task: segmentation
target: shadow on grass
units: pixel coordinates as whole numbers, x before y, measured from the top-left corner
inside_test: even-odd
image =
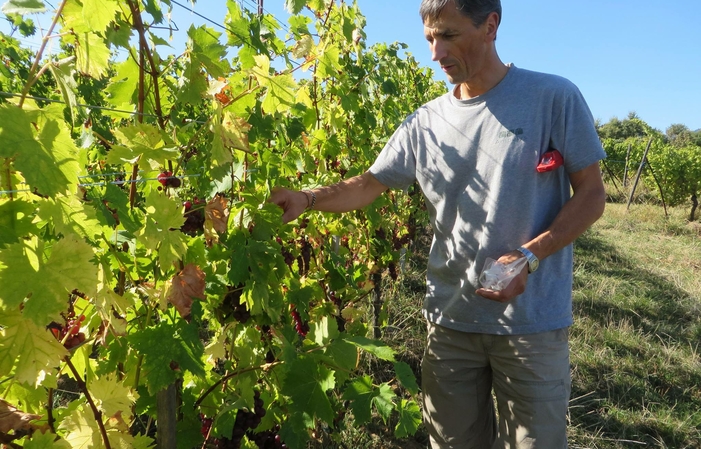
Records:
[[[582,338],[583,348],[593,348],[595,356],[587,358],[575,353],[572,397],[586,399],[573,402],[571,409],[572,425],[590,435],[600,435],[601,448],[639,447],[644,444],[650,447],[679,448],[701,448],[701,394],[698,387],[701,383],[697,349],[699,345],[701,323],[695,298],[666,279],[639,267],[591,230],[579,238],[575,245],[575,264],[586,268],[575,276],[575,332],[572,338]],[[592,284],[617,286],[608,294],[603,288],[591,289]]]

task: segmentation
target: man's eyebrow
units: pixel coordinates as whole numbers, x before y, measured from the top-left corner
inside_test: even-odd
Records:
[[[426,37],[443,37],[457,33],[457,31],[452,29],[443,29],[429,28],[425,34]]]

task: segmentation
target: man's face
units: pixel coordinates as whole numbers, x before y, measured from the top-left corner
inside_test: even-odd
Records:
[[[459,11],[453,1],[445,6],[437,20],[427,20],[424,24],[424,32],[432,53],[432,59],[440,64],[441,68],[446,74],[451,84],[459,84],[466,83],[479,78],[487,63],[491,44],[495,37],[496,29],[491,18],[478,27],[473,24],[472,20]]]

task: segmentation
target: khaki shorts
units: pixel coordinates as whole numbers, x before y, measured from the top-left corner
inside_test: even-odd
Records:
[[[568,328],[538,334],[506,336],[464,333],[429,323],[427,346],[422,364],[422,386],[424,398],[424,420],[428,428],[433,449],[562,449],[567,447],[567,410],[571,386],[569,361]],[[498,413],[498,425],[492,397],[492,388],[496,398]]]

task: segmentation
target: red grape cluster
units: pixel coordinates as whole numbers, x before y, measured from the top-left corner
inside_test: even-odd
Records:
[[[63,325],[53,322],[47,326],[55,337],[59,340],[63,342],[64,347],[71,349],[79,345],[85,341],[86,337],[80,330],[82,323],[85,319],[84,314],[76,318],[73,312],[70,312],[65,325]]]
[[[174,177],[171,171],[165,171],[160,173],[157,177],[157,179],[162,186],[166,187],[179,188],[182,184],[181,178]]]
[[[280,426],[276,425],[273,429],[266,431],[254,434],[249,434],[249,440],[253,441],[260,449],[287,449],[287,445],[283,442],[279,434]]]
[[[184,233],[194,237],[195,236],[204,230],[205,217],[204,210],[205,200],[200,200],[196,197],[191,201],[186,201],[183,203],[185,210],[184,217],[186,219],[180,230]]]
[[[295,329],[298,334],[302,337],[306,337],[306,336],[309,331],[309,323],[302,321],[299,313],[294,305],[292,305],[291,314],[295,325]]]

